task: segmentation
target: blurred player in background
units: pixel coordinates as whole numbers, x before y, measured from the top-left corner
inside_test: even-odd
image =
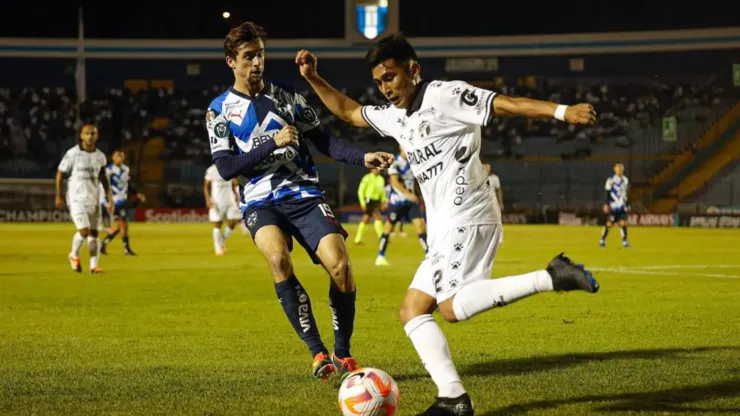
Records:
[[[238,182],[235,178],[230,181],[224,180],[220,175],[215,164],[207,169],[205,174],[203,190],[206,203],[209,213],[209,220],[214,226],[212,232],[213,236],[214,248],[216,256],[223,256],[227,253],[225,242],[241,218],[241,212],[239,206]],[[223,221],[227,221],[227,225],[222,234]]]
[[[356,244],[361,244],[364,237],[365,230],[371,219],[374,219],[374,229],[379,239],[383,233],[383,225],[381,213],[385,208],[387,201],[385,190],[385,179],[378,169],[372,169],[370,173],[366,174],[362,179],[358,188],[358,197],[363,213],[354,242]]]
[[[499,205],[500,210],[503,211],[503,194],[499,176],[492,172],[492,166],[488,163],[484,163],[484,167],[488,176],[489,183],[494,192]],[[500,235],[499,244],[503,243],[504,236],[504,230],[502,226]]]
[[[129,167],[123,163],[125,160],[125,152],[119,148],[112,153],[112,163],[108,165],[106,169],[110,182],[114,206],[112,211],[112,218],[115,222],[110,224],[105,238],[102,243],[100,250],[101,254],[107,254],[107,246],[120,232],[122,241],[124,245],[124,254],[130,256],[137,255],[131,248],[130,244],[127,211],[129,198],[133,196],[138,200],[142,202],[146,201],[145,195],[136,192],[134,187],[130,182],[131,179]],[[103,200],[103,204],[107,209],[107,204]],[[110,223],[110,216],[105,215]]]
[[[462,81],[422,81],[418,59],[413,48],[403,36],[393,35],[379,40],[367,53],[366,60],[374,81],[389,103],[378,106],[363,106],[334,88],[317,74],[317,58],[305,50],[297,52],[296,61],[301,73],[331,112],[356,127],[372,127],[383,136],[395,138],[405,151],[424,198],[429,234],[429,254],[419,267],[405,296],[399,316],[406,332],[438,390],[436,401],[422,415],[473,416],[473,405],[455,368],[445,336],[431,313],[437,309],[447,322],[465,321],[485,311],[504,306],[539,292],[581,290],[592,293],[597,292],[599,287],[590,272],[561,254],[554,257],[545,268],[521,275],[489,279],[497,250],[501,226],[501,214],[480,159],[481,127],[490,123],[493,116],[513,116],[556,119],[573,124],[592,124],[596,115],[589,103],[570,106],[526,98],[510,97],[472,86]]]
[[[391,231],[390,236],[394,238],[397,234],[395,230],[398,229],[398,235],[401,237],[407,237],[407,234],[403,231],[403,227],[404,221],[398,221]],[[385,189],[386,198],[387,202],[387,209],[391,209],[391,202],[395,193],[391,184],[387,182]]]
[[[390,182],[394,192],[388,205],[388,213],[380,243],[378,255],[375,262],[375,266],[386,266],[390,265],[385,256],[390,239],[390,233],[396,223],[406,220],[413,224],[425,255],[428,253],[426,225],[421,209],[420,199],[416,192],[416,182],[405,152],[402,147],[388,171]]]
[[[65,201],[62,197],[64,177],[68,178],[66,201],[72,219],[78,231],[73,235],[71,251],[68,256],[70,267],[78,273],[82,271],[79,256],[79,251],[86,238],[90,255],[89,265],[91,274],[103,272],[98,263],[100,242],[98,238],[98,230],[102,225],[101,208],[99,202],[99,186],[101,182],[106,193],[110,211],[113,209],[113,200],[110,186],[106,171],[107,160],[103,152],[95,147],[99,136],[98,128],[92,124],[86,124],[81,127],[79,143],[67,151],[59,164],[55,182],[55,206],[59,209],[64,207]]]
[[[628,178],[623,175],[624,167],[622,163],[618,162],[613,166],[614,174],[607,178],[605,186],[606,196],[606,201],[602,209],[606,215],[606,222],[603,228],[600,241],[600,247],[606,247],[606,238],[611,227],[617,222],[621,229],[622,246],[625,248],[630,248],[627,237],[627,224],[629,207],[627,203],[629,184]]]
[[[241,190],[240,207],[255,244],[266,260],[273,277],[277,297],[288,319],[313,356],[312,372],[314,377],[324,380],[336,371],[342,375],[357,369],[357,364],[350,352],[350,341],[354,327],[356,288],[345,241],[347,234],[327,203],[318,179],[317,170],[307,144],[309,139],[320,152],[335,160],[369,168],[387,169],[394,157],[383,152],[366,153],[350,146],[329,135],[322,129],[317,115],[302,96],[291,89],[264,80],[266,32],[259,26],[249,21],[230,30],[224,42],[226,62],[234,74],[234,85],[213,100],[206,111],[206,125],[213,160],[221,177],[228,180],[238,176]],[[329,302],[333,317],[334,351],[330,356],[321,338],[313,313],[309,295],[296,276],[290,256],[294,239],[302,245],[315,264],[321,264],[330,276]],[[279,360],[283,351],[275,351],[274,358]]]

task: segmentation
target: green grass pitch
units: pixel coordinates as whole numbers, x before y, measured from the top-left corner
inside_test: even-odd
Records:
[[[322,383],[310,378],[310,355],[281,312],[266,265],[249,238],[239,231],[228,240],[229,255],[214,257],[209,224],[163,225],[134,223],[131,242],[139,257],[123,257],[120,239],[113,242],[101,262],[105,275],[76,274],[70,271],[66,259],[74,227],[70,224],[42,225],[0,224],[0,415],[336,415],[337,380]],[[602,286],[601,293],[540,294],[456,325],[441,323],[463,381],[477,406],[477,415],[617,415],[636,414],[655,415],[740,414],[740,233],[736,230],[630,228],[631,250],[619,249],[619,230],[613,229],[606,249],[597,248],[599,229],[586,227],[508,226],[494,267],[493,278],[541,269],[560,250],[593,269]],[[398,306],[423,253],[409,225],[407,238],[394,237],[387,252],[392,268],[374,267],[377,238],[370,230],[362,246],[349,245],[359,292],[353,352],[362,365],[381,368],[396,378],[401,392],[399,415],[412,415],[427,408],[436,391],[398,321]],[[325,343],[333,343],[328,302],[328,277],[299,249],[294,252],[295,270],[311,297]],[[82,262],[87,271],[87,248],[83,246]]]

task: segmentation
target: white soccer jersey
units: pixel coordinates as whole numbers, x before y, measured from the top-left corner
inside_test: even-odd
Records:
[[[488,177],[491,188],[495,190],[501,188],[500,179],[496,174],[492,174]]]
[[[388,175],[398,175],[400,181],[406,189],[413,193],[415,190],[415,184],[416,180],[412,171],[409,161],[400,155],[396,155],[395,161],[391,165],[388,170]],[[392,205],[400,204],[409,202],[409,201],[405,194],[399,189],[391,184],[393,191],[390,195],[389,200],[389,204]]]
[[[627,200],[629,183],[628,178],[625,176],[612,175],[606,179],[605,189],[609,194],[609,204],[612,211],[617,211],[624,210],[627,204]]]
[[[67,194],[67,201],[68,205],[75,204],[98,204],[99,200],[99,192],[100,182],[99,177],[101,170],[106,166],[106,158],[102,151],[96,149],[92,152],[88,152],[82,149],[79,145],[75,145],[66,152],[58,167],[58,170],[68,175]]]
[[[232,182],[233,181],[227,181],[222,178],[218,172],[217,168],[214,164],[207,169],[205,175],[205,180],[210,181],[211,200],[214,204],[221,205],[227,205],[232,204],[235,200],[234,188]]]
[[[444,230],[463,225],[501,223],[500,209],[487,182],[487,175],[479,157],[481,145],[481,126],[488,124],[495,92],[474,87],[462,81],[434,81],[424,82],[408,111],[390,105],[362,107],[362,114],[367,123],[382,135],[395,138],[406,152],[412,170],[421,189],[426,206],[430,241],[443,234]]]

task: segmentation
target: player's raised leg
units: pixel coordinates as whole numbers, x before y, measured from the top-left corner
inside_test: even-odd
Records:
[[[335,371],[334,365],[322,340],[315,320],[309,295],[303,287],[294,272],[290,254],[290,245],[293,239],[284,233],[276,224],[280,222],[278,214],[268,209],[264,209],[246,214],[248,218],[256,212],[255,222],[248,225],[253,233],[254,242],[267,261],[273,278],[278,299],[288,319],[296,332],[310,351],[313,358],[313,374],[315,378],[326,379]]]

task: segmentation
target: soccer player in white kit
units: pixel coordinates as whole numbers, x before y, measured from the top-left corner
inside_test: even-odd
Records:
[[[432,315],[437,308],[444,319],[452,323],[467,320],[484,311],[503,306],[539,292],[581,290],[592,293],[600,288],[590,272],[561,254],[555,257],[545,268],[522,275],[489,279],[498,245],[501,222],[500,209],[489,185],[479,155],[481,144],[481,126],[487,125],[494,116],[518,116],[532,118],[553,118],[573,124],[589,124],[595,122],[595,112],[589,103],[570,106],[525,98],[510,97],[475,87],[461,81],[421,81],[418,59],[412,46],[401,36],[393,35],[382,39],[369,50],[366,60],[378,88],[390,102],[380,106],[363,106],[335,89],[317,74],[317,58],[305,50],[297,52],[296,61],[301,73],[331,112],[346,122],[358,127],[372,127],[381,135],[395,138],[406,152],[426,205],[429,253],[417,270],[400,310],[400,319],[408,336],[438,389],[437,399],[422,415],[445,415],[470,416],[474,414],[473,404],[463,385],[452,360],[446,339]]]
[[[209,212],[209,220],[214,226],[212,231],[213,235],[214,248],[216,256],[223,256],[227,253],[225,242],[242,216],[238,205],[239,199],[237,180],[235,179],[228,181],[222,178],[218,172],[216,165],[212,164],[206,171],[204,181],[204,196]],[[222,231],[222,225],[224,221],[228,222],[226,228]]]
[[[112,211],[114,207],[109,180],[106,173],[107,160],[103,152],[95,147],[99,135],[97,127],[91,124],[84,124],[81,129],[79,143],[67,151],[59,165],[56,177],[55,205],[59,210],[66,204],[62,196],[63,181],[66,175],[68,179],[66,202],[73,221],[78,231],[73,236],[71,251],[68,256],[71,269],[78,272],[82,270],[79,257],[79,251],[86,238],[90,255],[90,273],[102,273],[98,263],[100,243],[98,236],[98,231],[102,226],[102,219],[101,206],[99,202],[99,184],[102,184],[107,198],[108,209]]]

